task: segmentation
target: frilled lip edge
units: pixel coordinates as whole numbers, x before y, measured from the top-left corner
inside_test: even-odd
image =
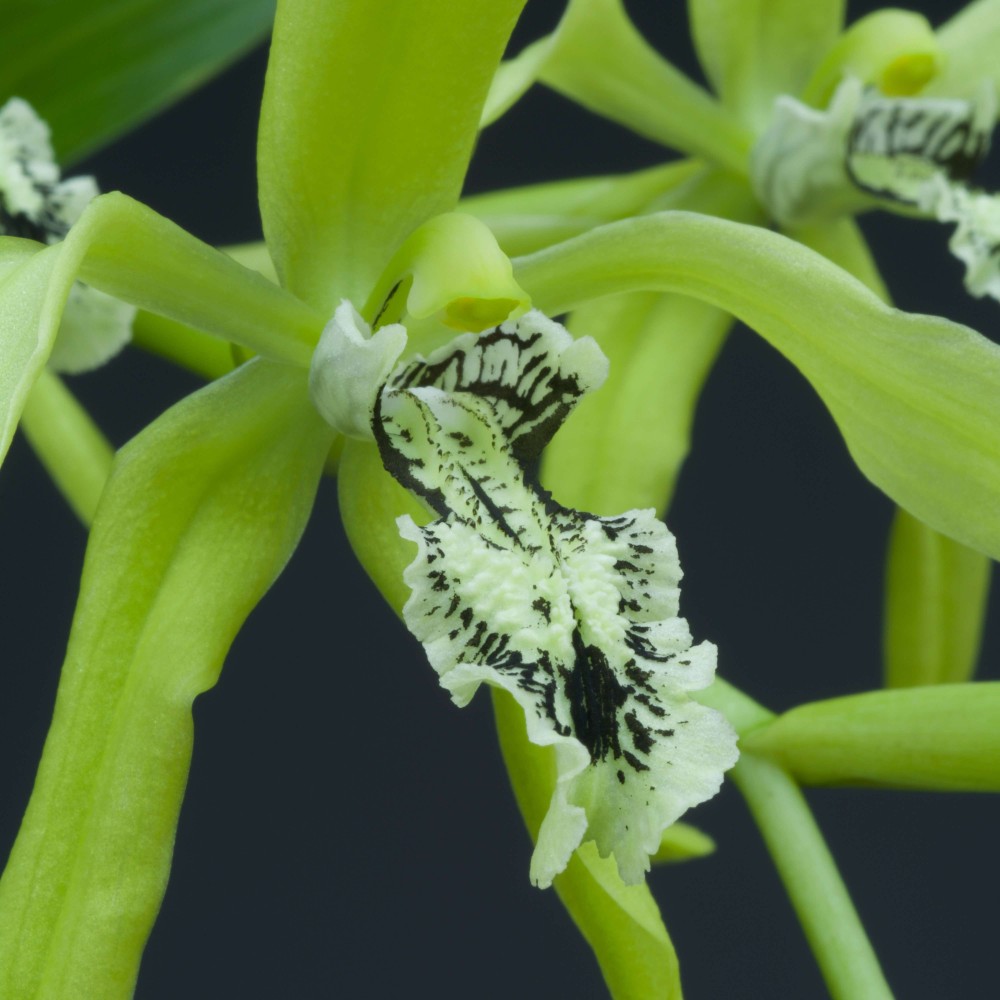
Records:
[[[583,841],[593,839],[602,857],[613,853],[624,882],[641,882],[665,829],[690,807],[714,795],[737,756],[735,732],[720,714],[689,699],[686,693],[709,685],[715,673],[715,646],[693,645],[686,621],[678,615],[680,569],[672,535],[650,510],[603,518],[560,507],[525,471],[582,394],[603,381],[603,357],[589,338],[575,342],[564,329],[536,312],[477,337],[464,335],[430,356],[400,365],[376,396],[372,425],[386,468],[439,515],[424,528],[403,517],[398,523],[402,536],[418,545],[418,554],[403,575],[412,592],[403,612],[408,627],[425,646],[429,660],[457,704],[465,705],[483,682],[510,692],[525,712],[529,740],[554,749],[556,782],[532,861],[531,879],[547,887]]]

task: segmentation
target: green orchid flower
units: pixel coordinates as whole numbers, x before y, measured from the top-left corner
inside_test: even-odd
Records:
[[[892,8],[872,13],[844,28],[844,2],[761,4],[747,0],[690,0],[689,13],[695,47],[714,94],[692,82],[655,51],[632,25],[620,0],[572,0],[556,30],[501,66],[487,105],[486,123],[511,106],[536,79],[593,111],[688,156],[688,160],[621,178],[601,178],[472,198],[464,206],[488,223],[511,252],[533,252],[602,222],[666,208],[688,209],[759,224],[769,223],[835,262],[888,301],[888,293],[853,215],[877,208],[954,223],[950,249],[964,263],[966,288],[974,295],[993,294],[998,285],[998,201],[969,187],[966,181],[987,150],[996,112],[996,70],[991,57],[1000,28],[1000,5],[990,0],[972,3],[936,31],[921,14]],[[729,316],[680,298],[623,296],[586,310],[575,320],[605,345],[602,329],[630,332],[606,345],[623,394],[644,400],[633,415],[595,399],[550,450],[547,461],[552,479],[578,480],[579,455],[595,447],[619,474],[581,486],[601,503],[636,502],[619,494],[625,483],[642,484],[642,501],[666,506],[687,449],[692,409],[729,327]],[[957,534],[924,517],[918,506],[903,503],[891,531],[888,557],[884,653],[886,683],[894,687],[970,678],[977,660],[991,573],[981,545],[956,545]],[[645,427],[670,427],[647,442],[659,463],[631,465],[614,445],[624,426],[638,423]],[[662,370],[667,352],[672,358],[670,391],[654,404],[642,374]],[[652,334],[668,328],[684,328],[688,334]]]
[[[862,765],[892,712],[890,743],[927,731],[926,700],[886,697],[832,756],[808,738],[811,720],[857,719],[857,705],[808,706],[807,721],[773,715],[717,679],[711,644],[694,645],[676,605],[679,570],[671,536],[654,516],[672,467],[658,459],[643,488],[623,477],[624,505],[593,497],[589,462],[570,463],[542,489],[529,470],[572,409],[606,374],[601,348],[545,319],[594,301],[628,315],[616,342],[599,323],[611,364],[605,394],[636,430],[619,438],[631,462],[653,453],[659,392],[623,394],[609,383],[652,316],[682,321],[709,343],[669,341],[661,359],[705,370],[730,314],[742,318],[801,368],[831,409],[864,471],[892,497],[964,543],[994,555],[1000,548],[993,509],[1000,485],[1000,352],[968,327],[896,311],[821,256],[782,236],[721,218],[673,210],[622,219],[509,262],[482,221],[455,208],[492,79],[522,3],[328,2],[305,5],[286,0],[277,12],[259,133],[260,212],[277,284],[119,193],[95,198],[60,243],[0,240],[0,390],[7,444],[22,411],[41,386],[67,299],[77,279],[167,322],[145,328],[144,344],[214,374],[217,341],[252,357],[169,410],[117,453],[96,509],[52,727],[24,824],[0,885],[0,993],[32,997],[131,996],[143,947],[162,899],[191,751],[191,701],[215,683],[232,638],[295,550],[331,451],[343,445],[337,479],[343,520],[364,568],[422,642],[445,687],[463,704],[482,682],[500,689],[493,704],[513,786],[536,844],[531,877],[555,888],[592,946],[614,996],[681,996],[676,955],[642,876],[651,856],[676,847],[663,827],[714,791],[735,757],[734,730],[755,747],[731,771],[760,821],[834,996],[888,996],[888,986],[792,774],[824,781],[872,776]],[[688,207],[754,206],[742,183],[692,165],[649,174],[609,194],[611,217],[630,215],[690,181]],[[973,727],[948,765],[927,770],[934,787],[993,787],[980,757],[994,748],[990,725]],[[976,707],[968,685],[945,712],[952,725],[971,709],[990,722],[995,698]],[[888,754],[873,779],[893,785],[913,754]],[[741,130],[730,125],[706,140],[721,151]],[[72,471],[61,483],[71,496],[82,487]]]

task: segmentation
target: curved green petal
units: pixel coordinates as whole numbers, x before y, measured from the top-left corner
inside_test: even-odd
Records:
[[[43,369],[30,394],[22,415],[21,427],[36,454],[72,508],[84,525],[90,525],[96,512],[97,505],[111,469],[113,449],[86,412],[55,373]]]
[[[926,91],[944,97],[974,98],[984,80],[992,81],[995,87],[1000,87],[1000,65],[996,56],[1000,47],[1000,0],[974,0],[938,29],[937,38],[942,56],[942,68]]]
[[[799,706],[741,738],[745,752],[767,756],[806,784],[854,784],[955,791],[1000,791],[1000,681],[875,691]]]
[[[283,284],[328,317],[341,297],[364,303],[392,254],[418,225],[434,215],[455,208],[489,86],[524,0],[453,4],[432,0],[317,0],[311,3],[283,0],[278,7],[261,115],[258,150],[260,208],[267,242]]]
[[[0,102],[13,95],[27,99],[52,128],[58,159],[65,165],[93,151],[196,88],[266,36],[271,24],[275,0],[101,0],[83,5],[77,0],[47,0],[39,3],[6,3],[0,42]]]
[[[987,557],[935,531],[902,510],[896,511],[887,554],[883,651],[886,685],[896,687],[927,683],[944,683],[970,679],[975,668],[985,619],[991,564]],[[852,219],[842,220],[793,233],[796,237],[860,279],[886,302],[890,299],[863,236]]]
[[[943,319],[903,313],[886,306],[863,286],[817,254],[790,240],[758,228],[687,213],[666,213],[612,224],[537,254],[515,260],[515,273],[540,309],[556,314],[603,295],[646,289],[683,292],[733,313],[756,330],[803,372],[830,409],[859,468],[880,488],[930,526],[996,558],[1000,550],[1000,349],[968,328]]]
[[[975,671],[984,627],[992,564],[984,555],[936,532],[901,509],[896,514],[890,536],[886,578],[886,606],[883,639],[886,686],[895,687],[968,681]]]
[[[688,0],[688,10],[696,49],[707,76],[724,103],[756,134],[766,126],[772,112],[774,99],[781,94],[796,96],[802,91],[817,64],[837,38],[843,24],[845,0]]]
[[[719,104],[717,100],[666,61],[645,40],[630,21],[620,0],[573,0],[556,31],[556,39],[547,58],[540,63],[539,75],[542,82],[592,111],[609,118],[653,140],[692,155],[703,157],[738,173],[745,173],[753,135]]]
[[[0,886],[0,995],[7,997],[100,997],[104,1000],[131,998],[142,949],[158,909],[169,872],[175,829],[191,756],[193,699],[215,683],[232,638],[292,554],[307,520],[332,435],[309,405],[305,371],[257,360],[177,404],[119,452],[94,523],[53,720],[28,810]]]
[[[524,48],[516,57],[503,61],[496,71],[482,111],[480,127],[485,128],[506,113],[538,79],[544,63],[549,57],[557,35],[553,33],[542,38]]]

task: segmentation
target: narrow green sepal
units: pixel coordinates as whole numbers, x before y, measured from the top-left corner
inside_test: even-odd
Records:
[[[716,846],[714,839],[696,827],[681,821],[679,821],[664,831],[659,851],[649,859],[654,866],[675,863],[705,857],[715,852]]]
[[[799,706],[745,735],[741,741],[745,752],[770,757],[804,784],[843,784],[950,791],[1000,791],[1000,681],[926,686],[905,689],[873,691]]]
[[[0,886],[0,996],[9,997],[130,999],[141,955],[164,892],[192,747],[191,701],[215,683],[232,638],[291,556],[306,523],[332,435],[309,406],[303,370],[258,360],[178,403],[119,452],[94,522],[52,724],[28,809]]]
[[[988,557],[936,532],[901,509],[897,511],[890,534],[885,587],[885,620],[883,638],[885,682],[889,688],[968,681],[975,672],[984,627],[992,564]]]

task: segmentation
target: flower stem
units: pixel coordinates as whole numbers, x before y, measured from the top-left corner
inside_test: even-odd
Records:
[[[801,791],[789,775],[775,764],[745,753],[731,773],[745,798],[774,861],[834,1000],[892,1000],[892,994],[834,861]]]
[[[38,457],[69,504],[86,527],[90,525],[110,470],[114,450],[58,376],[45,368],[32,389],[22,415],[21,426]]]

